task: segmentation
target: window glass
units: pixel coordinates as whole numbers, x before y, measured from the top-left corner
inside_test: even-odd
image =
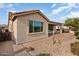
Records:
[[[35,21],[34,24],[34,32],[40,32],[41,22]]]
[[[51,23],[50,25],[49,23],[48,28],[49,31],[53,31],[54,27]]]
[[[43,22],[35,21],[29,21],[29,31],[30,33],[35,32],[42,32],[43,30]]]
[[[29,33],[32,33],[33,31],[33,21],[29,21]]]

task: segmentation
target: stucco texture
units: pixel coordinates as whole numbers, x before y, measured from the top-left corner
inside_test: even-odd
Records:
[[[16,20],[18,21],[16,22],[17,23],[17,27],[15,28],[15,26],[13,28],[15,28],[16,30],[14,30],[15,33],[17,32],[17,35],[16,34],[13,35],[18,39],[16,39],[16,44],[19,44],[20,43],[28,42],[28,41],[37,40],[37,39],[41,39],[41,38],[48,37],[48,23],[45,18],[43,18],[40,14],[36,13],[35,14],[29,14],[29,15],[19,16],[19,17],[18,16]],[[29,20],[40,21],[43,22],[43,32],[40,33],[38,32],[38,33],[29,33]],[[15,24],[15,23],[14,24]],[[16,28],[17,28],[17,29]],[[17,30],[17,31],[16,30]],[[16,31],[16,32],[15,31]]]

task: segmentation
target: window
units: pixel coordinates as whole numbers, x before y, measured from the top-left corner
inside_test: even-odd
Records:
[[[49,23],[48,28],[49,31],[53,31],[54,27],[51,23],[50,25]]]
[[[33,31],[33,21],[29,21],[29,32],[32,33]]]
[[[29,21],[29,33],[36,32],[43,32],[43,22],[35,21]]]

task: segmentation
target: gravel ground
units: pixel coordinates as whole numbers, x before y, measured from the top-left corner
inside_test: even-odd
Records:
[[[23,44],[17,45],[13,44],[13,42],[11,41],[0,42],[0,56],[10,56],[15,54],[15,56],[30,56],[28,55],[32,56],[39,55],[37,54],[44,53],[48,53],[52,56],[73,56],[73,55],[70,50],[71,50],[70,45],[71,43],[76,41],[76,40],[73,34],[69,33],[65,33],[61,34],[56,34],[56,35],[41,39],[34,41],[28,42]],[[34,48],[34,51],[27,51],[26,47],[27,48],[29,48],[30,47]]]
[[[73,34],[69,33],[64,33],[62,34],[56,34],[56,35],[45,38],[34,41],[33,41],[19,45],[13,45],[14,51],[17,51],[19,49],[20,51],[20,48],[27,47],[28,48],[29,47],[33,47],[34,49],[34,51],[29,51],[29,54],[26,50],[24,54],[23,53],[22,51],[15,55],[31,55],[34,56],[39,54],[42,53],[50,53],[51,56],[73,56],[73,55],[70,50],[71,50],[70,45],[73,41],[74,43],[76,39],[75,38]],[[18,48],[18,49],[17,50],[17,48]],[[21,53],[22,53],[23,54],[21,54]],[[25,53],[26,53],[27,54],[25,54]]]
[[[11,41],[7,41],[3,42],[0,42],[0,56],[13,56],[14,55],[13,52],[13,46],[12,48],[13,42]]]

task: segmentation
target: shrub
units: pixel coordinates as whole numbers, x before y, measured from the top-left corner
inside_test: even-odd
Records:
[[[78,36],[77,34],[76,39],[79,39],[79,35]]]
[[[41,53],[36,56],[50,56],[50,54],[46,53]]]
[[[75,34],[74,34],[76,37],[76,39],[79,39],[79,30],[75,31]]]
[[[4,33],[1,29],[0,32],[0,42],[4,41],[11,40],[12,35],[10,34],[12,33],[7,30],[9,29],[5,29]]]
[[[74,42],[76,43],[71,43],[71,52],[75,55],[79,56],[79,42]]]
[[[79,30],[75,31],[75,36],[78,36],[79,34]]]
[[[5,32],[9,32],[9,30],[7,29],[5,29]]]

